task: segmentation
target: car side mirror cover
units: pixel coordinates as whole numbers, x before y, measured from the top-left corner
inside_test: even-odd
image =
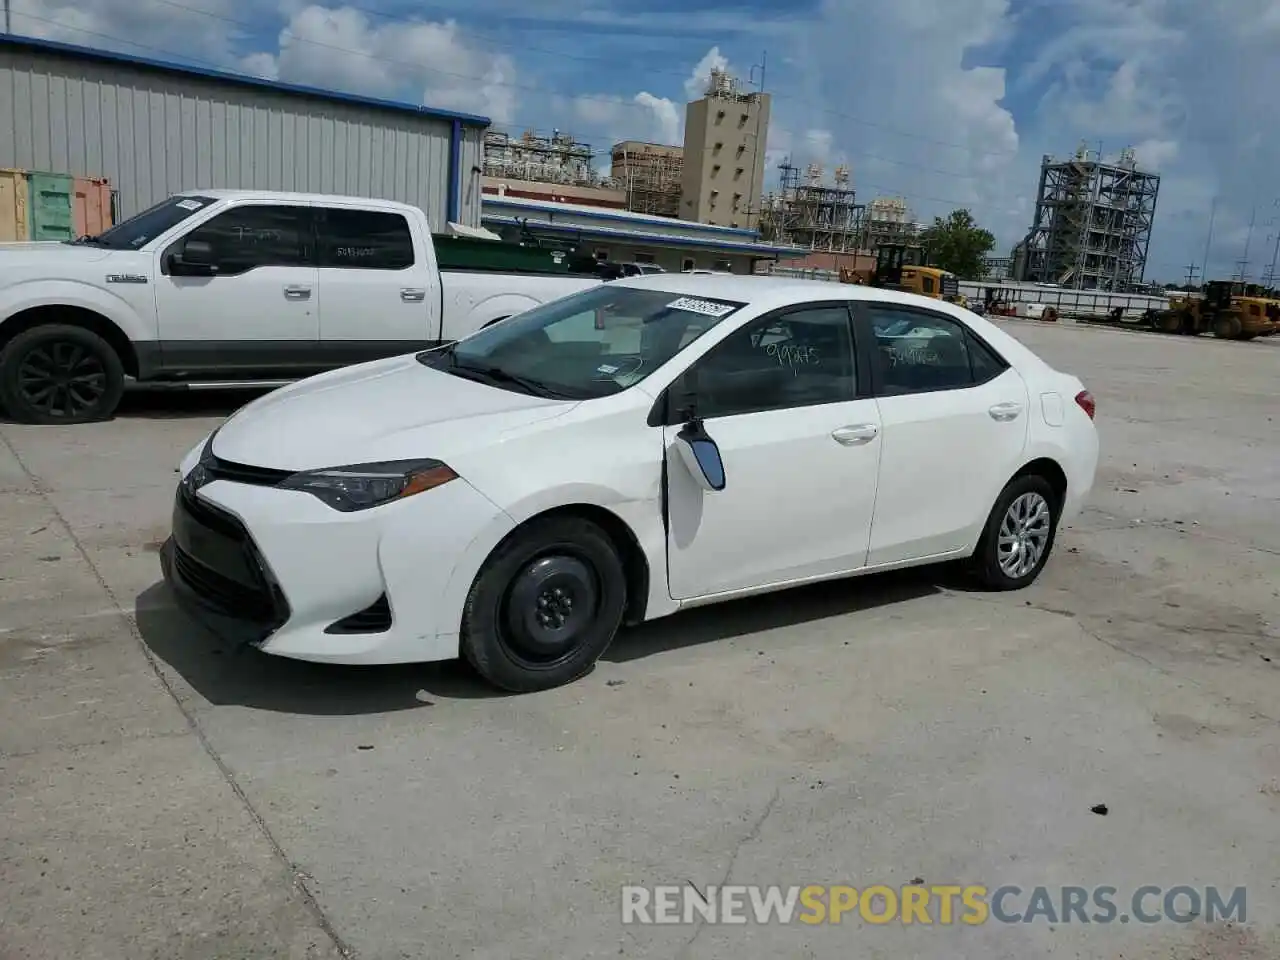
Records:
[[[726,479],[723,462],[718,446],[706,432],[700,421],[692,421],[683,427],[676,437],[674,445],[682,462],[699,485],[706,491],[717,492],[725,489]]]

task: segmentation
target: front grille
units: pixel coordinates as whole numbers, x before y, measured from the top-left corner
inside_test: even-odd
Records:
[[[248,539],[245,529],[238,519],[226,512],[202,500],[188,490],[185,486],[180,486],[179,491],[184,509],[196,522],[240,543],[247,543]]]
[[[246,586],[222,575],[201,563],[180,548],[174,548],[173,558],[175,570],[185,583],[206,602],[228,616],[260,623],[273,623],[279,619],[276,602],[271,591],[265,587],[257,588]]]
[[[256,623],[274,631],[289,617],[289,606],[279,586],[275,584],[243,524],[233,515],[199,498],[180,485],[174,523],[175,535],[173,562],[175,573],[204,604],[229,617]],[[180,523],[188,530],[191,522],[223,538],[224,547],[209,542],[195,555],[184,548],[182,538],[177,535]],[[210,550],[207,557],[202,550]]]
[[[392,622],[391,612],[387,596],[383,594],[373,604],[330,625],[324,632],[331,634],[359,634],[380,633],[390,629]]]
[[[247,465],[221,459],[211,454],[202,462],[206,472],[211,479],[218,479],[258,486],[275,486],[291,475],[293,471]]]

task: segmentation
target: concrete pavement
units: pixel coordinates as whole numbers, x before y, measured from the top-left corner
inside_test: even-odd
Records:
[[[1276,584],[1280,466],[1273,442],[1279,348],[1014,322],[1008,328],[1060,367],[1078,373],[1098,397],[1105,458],[1094,499],[1033,589],[997,596],[968,592],[943,570],[850,581],[690,613],[625,634],[593,674],[571,687],[526,697],[494,696],[457,665],[351,670],[223,652],[176,611],[157,582],[177,460],[231,405],[193,396],[137,400],[113,423],[57,430],[0,425],[0,787],[0,957],[44,958],[579,957],[1100,957],[1250,960],[1280,956],[1275,835],[1280,819],[1280,589]],[[1249,921],[1242,928],[1189,924],[899,926],[621,925],[622,884],[939,883],[1114,886],[1248,885]]]

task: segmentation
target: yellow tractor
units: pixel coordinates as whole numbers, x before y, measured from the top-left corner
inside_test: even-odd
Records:
[[[927,264],[927,254],[921,246],[900,244],[887,244],[877,247],[875,266],[869,271],[861,269],[841,269],[841,281],[903,291],[946,301],[967,307],[967,299],[959,291],[959,280],[954,273]]]
[[[1209,332],[1222,339],[1250,340],[1258,336],[1268,336],[1275,333],[1280,316],[1280,302],[1264,296],[1252,295],[1242,282],[1218,280],[1205,283],[1202,296],[1181,296],[1170,298],[1170,309],[1148,312],[1147,319],[1156,329],[1166,333],[1193,335]]]

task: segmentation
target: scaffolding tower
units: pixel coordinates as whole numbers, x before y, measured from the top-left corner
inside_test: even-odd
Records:
[[[484,171],[486,176],[556,184],[592,187],[613,187],[609,178],[602,178],[592,166],[593,153],[588,144],[577,141],[569,134],[556,130],[551,137],[539,136],[528,130],[518,137],[513,137],[504,132],[490,130],[484,134]]]
[[[912,245],[918,243],[922,226],[912,219],[911,211],[904,197],[877,197],[867,205],[863,241],[865,248],[873,250],[886,245]]]
[[[834,173],[834,185],[825,185],[822,167],[813,163],[807,166],[802,183],[800,170],[787,158],[780,163],[780,193],[768,195],[762,203],[760,230],[765,239],[792,244],[821,252],[856,252],[860,249],[863,231],[863,207],[855,202],[856,193],[850,185],[850,173],[847,166],[838,166]]]
[[[1128,292],[1142,285],[1161,177],[1138,170],[1133,150],[1126,147],[1115,163],[1105,163],[1101,155],[1082,144],[1072,159],[1060,161],[1049,155],[1043,157],[1034,221],[1017,254],[1017,279],[1059,285],[1068,288]]]
[[[683,148],[668,145],[627,141],[615,145],[611,154],[613,180],[619,184],[626,194],[627,209],[634,212],[675,218],[679,216],[683,174]]]

